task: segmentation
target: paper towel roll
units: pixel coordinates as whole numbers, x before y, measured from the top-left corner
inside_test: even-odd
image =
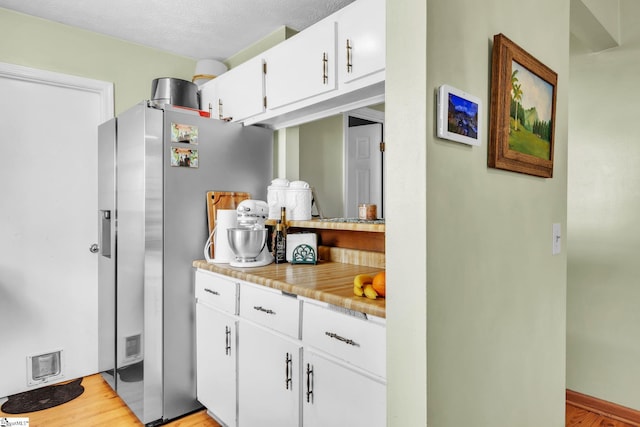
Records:
[[[235,260],[235,255],[230,247],[227,236],[227,229],[237,227],[237,213],[235,209],[218,209],[216,212],[216,227],[214,239],[214,256],[213,263],[228,263]]]

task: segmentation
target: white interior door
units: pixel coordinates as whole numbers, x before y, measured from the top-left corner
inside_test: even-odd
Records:
[[[0,312],[10,327],[0,327],[0,342],[12,344],[0,353],[0,397],[59,381],[97,372],[98,303],[97,298],[97,255],[89,251],[90,245],[97,241],[97,125],[113,116],[113,84],[0,63],[0,147],[2,154],[0,173]],[[36,373],[27,373],[27,357],[59,351],[61,355],[61,371],[56,377],[30,381]]]
[[[349,127],[346,143],[346,190],[345,217],[349,218],[358,217],[358,205],[362,203],[376,204],[378,217],[382,217],[383,187],[383,153],[379,147],[382,140],[382,123],[376,123],[367,125]]]

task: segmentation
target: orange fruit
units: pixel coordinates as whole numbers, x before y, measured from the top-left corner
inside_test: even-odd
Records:
[[[386,276],[385,271],[384,271],[377,273],[374,277],[372,283],[373,288],[377,292],[379,296],[383,296],[383,298],[386,294]]]

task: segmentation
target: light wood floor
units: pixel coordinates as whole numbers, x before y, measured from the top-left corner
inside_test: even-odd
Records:
[[[566,427],[577,427],[575,426],[584,427],[638,427],[638,424],[629,424],[597,414],[588,411],[569,404],[566,404]]]
[[[135,416],[102,378],[100,374],[84,377],[82,384],[85,390],[81,396],[69,402],[50,409],[24,414],[5,414],[0,409],[0,417],[28,417],[30,427],[83,427],[90,426],[94,427],[105,426],[115,427],[124,426],[142,426]],[[220,425],[207,415],[205,409],[169,423],[165,426],[178,427],[220,427]]]
[[[0,411],[0,417],[29,417],[30,427],[81,427],[90,426],[94,427],[105,426],[113,427],[126,426],[142,426],[135,416],[112,390],[103,379],[100,374],[84,377],[82,384],[85,390],[81,396],[65,404],[45,410],[24,414],[6,414]],[[566,408],[566,427],[639,427],[636,425],[628,424],[580,409],[567,403]],[[166,424],[166,426],[175,427],[220,427],[220,425],[207,415],[203,410]]]

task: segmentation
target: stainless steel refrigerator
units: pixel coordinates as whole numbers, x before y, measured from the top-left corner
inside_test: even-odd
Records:
[[[228,191],[249,192],[253,198],[266,200],[267,187],[272,177],[273,131],[258,127],[240,125],[202,117],[196,112],[168,106],[163,109],[150,108],[144,101],[99,127],[99,322],[99,367],[102,375],[145,426],[160,424],[200,408],[196,399],[195,364],[195,311],[192,260],[203,258],[203,250],[208,234],[206,207],[206,191]]]

